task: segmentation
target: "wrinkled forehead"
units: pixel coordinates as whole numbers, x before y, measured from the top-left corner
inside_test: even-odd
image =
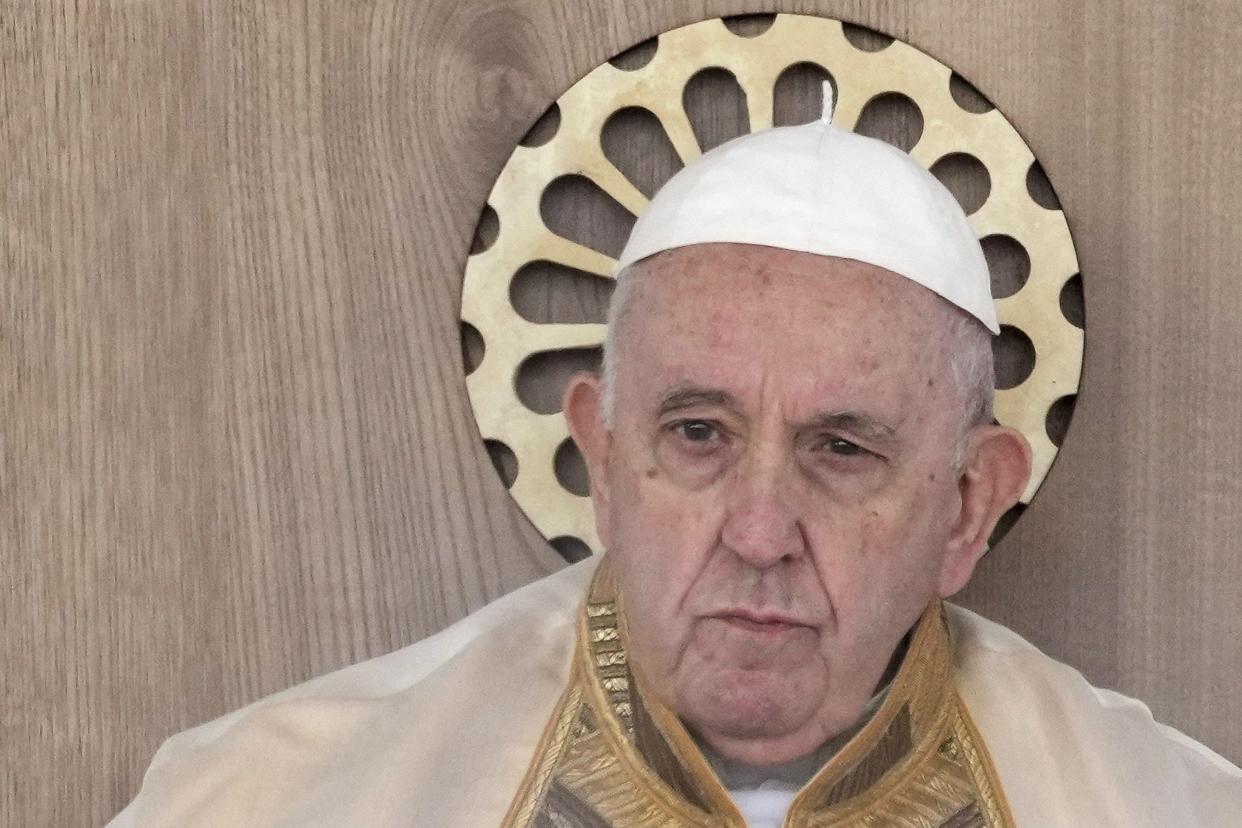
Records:
[[[795,318],[807,324],[787,327],[787,333],[882,329],[898,321],[911,328],[907,333],[925,345],[947,331],[954,315],[942,298],[910,280],[874,265],[848,259],[749,244],[713,243],[684,247],[659,253],[633,266],[627,273],[627,316],[655,322],[689,321],[702,328],[705,313],[723,321],[747,321],[755,325],[774,314],[792,323]]]
[[[757,393],[760,385],[787,398],[787,404],[794,407],[869,403],[893,409],[943,383],[947,371],[945,341],[951,316],[943,300],[915,283],[876,266],[845,259],[750,245],[708,244],[666,251],[640,263],[631,273],[616,345],[619,349],[618,381],[633,380],[650,395],[669,384],[691,383],[729,390],[744,398]]]

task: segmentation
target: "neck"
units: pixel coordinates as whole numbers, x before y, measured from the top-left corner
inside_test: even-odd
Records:
[[[806,785],[810,780],[855,734],[865,723],[865,718],[856,725],[825,743],[815,751],[807,755],[791,761],[767,765],[753,765],[723,756],[701,740],[696,741],[726,790],[744,790],[761,788],[796,791]]]

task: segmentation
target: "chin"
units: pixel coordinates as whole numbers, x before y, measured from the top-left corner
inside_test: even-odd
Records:
[[[778,740],[804,729],[813,717],[821,694],[814,692],[799,692],[800,683],[787,676],[765,671],[726,670],[716,674],[701,674],[683,696],[686,700],[683,716],[705,734],[712,734],[732,740]]]

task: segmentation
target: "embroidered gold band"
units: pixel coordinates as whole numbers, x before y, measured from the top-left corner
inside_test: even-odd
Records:
[[[686,826],[745,828],[744,821],[689,734],[671,711],[641,694],[627,660],[622,607],[606,559],[598,569],[579,617],[577,648],[569,680],[504,823],[509,828],[672,828]],[[785,819],[786,828],[890,826],[894,828],[1012,828],[1013,821],[984,745],[953,686],[951,644],[938,601],[925,612],[913,631],[906,655],[880,708],[796,796]]]

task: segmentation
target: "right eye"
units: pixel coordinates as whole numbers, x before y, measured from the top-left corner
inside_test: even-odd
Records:
[[[716,426],[705,420],[683,420],[672,424],[673,431],[690,443],[702,444],[717,440],[722,436]]]

